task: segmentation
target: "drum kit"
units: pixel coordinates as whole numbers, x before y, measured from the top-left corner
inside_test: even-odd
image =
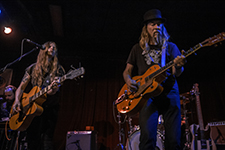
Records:
[[[192,100],[194,100],[194,97],[192,93],[191,92],[187,92],[187,93],[180,94],[181,114],[181,124],[184,128],[181,136],[183,139],[181,139],[181,146],[183,150],[190,150],[191,144],[191,134],[189,128],[189,115],[193,115],[193,110],[188,110],[189,108],[187,110],[187,104],[191,103]],[[125,146],[122,144],[121,139],[121,134],[119,131],[119,137],[120,143],[118,144],[121,148],[123,150],[139,150],[139,144],[140,132],[141,130],[139,125],[132,125],[132,117],[127,117],[126,120],[127,123],[128,121],[129,130],[127,134],[127,137]],[[157,150],[164,150],[165,133],[163,116],[161,114],[158,118],[157,134],[156,149]],[[119,124],[120,128],[121,130],[121,126]],[[119,114],[119,118],[121,117]],[[123,133],[123,137],[124,137],[124,133]],[[124,132],[124,130],[122,130],[123,132]]]
[[[126,143],[126,147],[125,145],[126,150],[139,150],[139,145],[140,131],[140,127],[141,126],[137,125],[132,126],[131,121],[132,120],[130,116],[129,119],[128,119],[130,131],[128,131],[128,137]],[[156,146],[156,150],[164,150],[165,131],[163,125],[163,121],[164,123],[163,118],[161,114],[158,119],[157,136]]]

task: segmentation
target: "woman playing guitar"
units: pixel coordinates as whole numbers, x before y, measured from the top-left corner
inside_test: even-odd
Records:
[[[25,74],[16,92],[15,102],[12,107],[11,114],[13,115],[17,114],[18,116],[16,120],[14,116],[10,120],[9,124],[11,128],[16,128],[19,124],[18,130],[26,130],[27,132],[28,148],[33,150],[40,149],[44,146],[49,150],[54,149],[53,147],[52,140],[57,118],[57,113],[59,105],[59,102],[57,98],[59,87],[56,79],[61,76],[65,74],[65,72],[61,65],[59,65],[57,54],[57,48],[55,42],[49,41],[42,46],[46,49],[40,50],[37,58],[37,62],[31,65],[26,69]],[[33,102],[30,101],[34,96],[38,97],[37,93],[44,87],[51,87],[48,89],[46,89],[47,97],[46,101],[46,94],[40,97]],[[31,84],[33,88],[27,96],[24,92],[28,84]],[[27,125],[29,127],[26,129]]]

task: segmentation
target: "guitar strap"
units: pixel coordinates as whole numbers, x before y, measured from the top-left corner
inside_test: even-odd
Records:
[[[165,44],[162,48],[161,61],[161,67],[164,67],[166,62],[166,47]]]

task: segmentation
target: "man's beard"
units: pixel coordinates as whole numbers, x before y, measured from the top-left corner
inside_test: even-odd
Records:
[[[157,44],[157,45],[161,46],[162,44],[163,38],[161,33],[160,32],[156,32],[154,37]]]

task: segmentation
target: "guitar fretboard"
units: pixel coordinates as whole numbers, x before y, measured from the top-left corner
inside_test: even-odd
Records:
[[[49,86],[46,87],[42,89],[38,92],[34,94],[34,95],[30,97],[30,101],[33,101],[44,94],[48,92],[51,88],[50,84]]]
[[[31,101],[33,101],[39,97],[46,93],[50,90],[51,90],[52,86],[50,85],[42,89],[38,92],[34,94],[31,98]],[[57,83],[59,84],[63,82],[65,79],[66,81],[66,75],[62,76],[62,77],[58,79]]]
[[[61,77],[57,80],[57,84],[59,84],[59,85],[64,81],[67,79],[72,79],[84,74],[84,69],[82,66],[81,68],[77,68],[79,69],[69,71],[67,74]],[[34,94],[34,95],[30,97],[30,102],[35,100],[36,99],[49,91],[52,87],[51,85],[48,86],[42,89],[38,92]]]
[[[173,60],[171,61],[161,68],[153,73],[147,77],[146,76],[147,79],[145,80],[151,79],[157,76],[168,69],[175,65],[174,61]],[[192,48],[191,48],[183,55],[186,57],[187,57],[194,53],[203,46],[202,45],[200,42],[199,44],[198,44]]]

